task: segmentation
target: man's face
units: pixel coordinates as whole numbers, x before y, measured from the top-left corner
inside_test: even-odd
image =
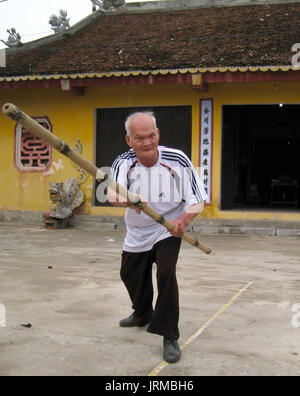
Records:
[[[131,135],[126,137],[126,141],[129,146],[133,148],[140,162],[147,166],[153,166],[158,159],[159,130],[154,128],[153,121],[149,116],[140,115],[131,120]]]

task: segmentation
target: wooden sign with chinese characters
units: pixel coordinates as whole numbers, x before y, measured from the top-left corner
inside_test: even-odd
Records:
[[[212,181],[212,174],[213,134],[213,100],[211,99],[200,100],[200,164],[201,178],[203,182],[205,190],[207,194],[208,198],[206,202],[211,204],[212,187],[211,189]]]

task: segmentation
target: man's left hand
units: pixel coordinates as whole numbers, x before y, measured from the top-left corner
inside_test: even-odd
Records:
[[[169,233],[175,237],[177,237],[181,238],[185,232],[187,224],[186,226],[186,224],[182,219],[178,218],[179,219],[171,220],[169,221],[174,224],[175,227],[173,231]]]

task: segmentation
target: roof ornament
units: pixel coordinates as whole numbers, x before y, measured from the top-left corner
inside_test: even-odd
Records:
[[[104,10],[108,11],[109,10],[113,10],[123,8],[125,8],[126,4],[125,0],[91,0],[91,1],[93,5],[93,11],[94,13],[97,9],[98,6],[99,8],[99,10]]]
[[[59,13],[60,13],[59,16],[54,15],[50,16],[49,23],[52,26],[51,29],[54,30],[54,33],[61,33],[66,32],[69,28],[70,30],[70,23],[69,25],[70,18],[67,18],[67,11],[63,10],[60,10]]]
[[[7,32],[9,35],[7,41],[1,40],[3,43],[9,47],[22,47],[23,45],[23,43],[21,41],[21,37],[19,33],[17,33],[15,28],[11,28],[11,30],[8,29]]]
[[[93,9],[92,9],[94,13],[97,9],[98,6],[100,10],[101,7],[102,9],[102,1],[100,0],[91,0],[91,1],[93,5]]]

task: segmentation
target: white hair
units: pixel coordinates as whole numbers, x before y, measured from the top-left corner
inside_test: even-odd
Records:
[[[136,112],[128,116],[128,117],[125,122],[125,127],[127,135],[128,136],[130,136],[132,132],[131,129],[131,122],[135,117],[140,116],[146,116],[152,119],[154,127],[155,132],[157,129],[156,119],[153,112]]]

